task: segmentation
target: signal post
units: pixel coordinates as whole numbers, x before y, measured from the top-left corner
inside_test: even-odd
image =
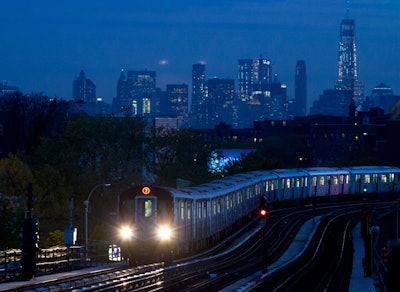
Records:
[[[262,238],[263,242],[262,247],[262,273],[265,274],[267,270],[268,245],[266,241],[266,230],[267,222],[268,210],[267,201],[264,195],[263,194],[260,198],[259,208],[258,212],[261,219],[265,220],[265,225],[262,229]]]

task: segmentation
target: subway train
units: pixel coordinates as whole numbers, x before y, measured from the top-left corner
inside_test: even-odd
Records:
[[[166,260],[187,255],[208,248],[221,240],[255,216],[257,215],[261,197],[267,203],[269,208],[312,203],[332,200],[357,199],[367,196],[383,197],[398,194],[400,187],[400,168],[388,166],[359,166],[338,168],[330,167],[321,167],[294,169],[282,169],[248,172],[227,177],[204,184],[196,186],[177,189],[149,185],[143,186],[133,186],[119,195],[119,210],[118,235],[120,239],[121,253],[124,258],[134,262],[142,262],[148,260]]]

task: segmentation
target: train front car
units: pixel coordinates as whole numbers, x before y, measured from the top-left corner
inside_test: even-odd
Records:
[[[132,264],[137,263],[144,263],[167,260],[171,257],[171,244],[173,217],[173,200],[171,194],[168,189],[164,188],[144,186],[136,186],[130,188],[121,194],[119,200],[119,233],[122,256]]]

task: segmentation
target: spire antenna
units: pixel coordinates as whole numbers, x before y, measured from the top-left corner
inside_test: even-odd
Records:
[[[346,18],[349,19],[350,15],[349,16],[350,12],[350,0],[346,0]]]

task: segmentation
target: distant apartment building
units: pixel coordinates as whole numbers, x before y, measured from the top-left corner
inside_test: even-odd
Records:
[[[6,80],[3,80],[1,84],[0,85],[0,98],[8,97],[13,95],[19,91],[19,88],[15,86],[10,86]]]
[[[400,96],[393,93],[393,89],[389,86],[383,83],[380,83],[372,89],[371,95],[370,95],[366,100],[370,102],[369,107],[377,107],[382,108],[385,114],[388,114],[395,113],[400,105],[400,104],[398,104],[400,101]]]
[[[96,95],[96,86],[90,79],[86,78],[85,74],[83,70],[81,70],[79,75],[73,82],[73,99],[75,102],[90,103],[96,103],[97,100]]]

